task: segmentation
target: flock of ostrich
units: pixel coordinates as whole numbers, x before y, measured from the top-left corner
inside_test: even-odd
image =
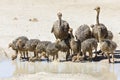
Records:
[[[56,39],[56,41],[55,42],[47,41],[41,41],[38,39],[29,39],[25,36],[22,36],[18,37],[9,44],[9,48],[10,47],[15,51],[15,55],[12,55],[12,60],[16,59],[18,55],[19,52],[20,54],[20,59],[26,59],[30,61],[40,60],[42,56],[43,57],[44,57],[48,60],[46,61],[57,60],[59,56],[58,53],[59,51],[64,52],[65,52],[66,57],[66,61],[70,61],[69,60],[74,62],[77,61],[81,61],[85,60],[92,61],[94,57],[95,58],[97,59],[98,56],[101,55],[104,57],[105,55],[108,59],[109,64],[110,63],[113,62],[114,64],[114,52],[117,47],[117,45],[113,40],[112,42],[113,37],[113,33],[107,29],[107,28],[104,24],[100,23],[99,22],[100,7],[99,6],[94,9],[97,13],[96,20],[96,24],[93,24],[89,26],[84,24],[85,25],[81,25],[75,32],[75,35],[73,35],[73,29],[71,28],[70,27],[68,22],[63,20],[62,19],[62,13],[57,13],[58,19],[53,25],[51,32],[52,33],[53,33]],[[34,52],[34,56],[30,57],[28,52]],[[110,57],[112,54],[112,60],[111,62]],[[52,56],[52,59],[50,59],[50,56]],[[99,50],[98,51],[98,47],[101,49]],[[100,46],[98,46],[98,45],[99,42]],[[95,54],[95,56],[92,55]]]

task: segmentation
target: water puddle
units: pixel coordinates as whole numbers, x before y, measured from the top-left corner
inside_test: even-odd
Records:
[[[69,74],[75,74],[80,73],[85,74],[89,74],[99,78],[102,77],[106,76],[110,77],[114,79],[118,79],[119,80],[120,78],[120,67],[119,69],[120,64],[113,64],[99,63],[95,62],[89,63],[81,63],[65,62],[59,62],[61,63],[55,62],[49,62],[51,63],[45,62],[25,62],[27,61],[23,62],[18,61],[4,60],[6,61],[1,61],[0,64],[0,78],[6,78],[11,77],[16,75],[25,74],[33,74],[39,72],[53,73],[58,74],[66,73]]]

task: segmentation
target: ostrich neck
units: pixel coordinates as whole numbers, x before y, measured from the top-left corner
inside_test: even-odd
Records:
[[[73,33],[71,31],[70,35],[70,38],[74,39]]]
[[[101,35],[102,33],[100,28],[98,31],[98,37],[100,44],[102,39]]]
[[[101,31],[98,31],[98,39],[100,43],[101,41]]]
[[[62,19],[60,17],[58,21],[59,21],[59,26],[61,26],[61,23]]]
[[[96,22],[96,24],[100,25],[98,24],[100,24],[99,21],[99,15],[100,11],[97,11]]]

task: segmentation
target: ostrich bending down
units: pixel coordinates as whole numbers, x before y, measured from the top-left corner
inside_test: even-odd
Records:
[[[108,37],[107,35],[106,39],[110,39],[111,41],[113,38],[113,33],[110,31],[108,31]]]
[[[111,63],[110,58],[110,54],[112,54],[113,64],[114,62],[114,50],[116,49],[117,45],[114,41],[107,39],[105,39],[100,42],[100,47],[101,51],[105,53],[106,54],[108,58],[108,62]]]
[[[81,44],[80,40],[74,40],[73,31],[73,29],[71,27],[69,30],[70,37],[71,35],[70,44],[69,42],[70,46],[71,52],[73,56],[72,59],[72,61],[79,61],[80,59],[81,48]]]
[[[36,52],[36,47],[39,42],[40,44],[40,40],[38,39],[32,39],[28,40],[25,44],[24,49],[30,52],[34,52],[34,57],[36,57],[37,59],[38,56]],[[28,53],[27,56],[28,58]]]
[[[12,55],[12,60],[16,59],[19,51],[20,53],[20,58],[22,58],[22,56],[24,56],[25,59],[25,51],[21,50],[22,49],[17,46],[17,42],[20,40],[22,40],[23,44],[22,42],[22,46],[24,46],[25,42],[29,40],[28,39],[26,36],[19,36],[21,37],[17,37],[13,42],[9,44],[9,48],[10,47],[16,52],[15,55]],[[23,55],[21,54],[23,53]],[[26,52],[26,54],[27,54],[27,53]]]
[[[60,13],[57,13],[58,19],[56,22],[54,22],[51,32],[52,33],[54,33],[56,39],[58,39],[63,40],[68,38],[69,25],[66,21],[62,20],[62,13],[58,12]]]
[[[86,56],[86,52],[89,52],[89,59],[91,62],[92,58],[92,54],[94,54],[92,52],[93,48],[96,52],[97,50],[97,45],[98,47],[97,40],[95,38],[91,38],[89,39],[88,39],[82,42],[81,45],[82,52],[85,58]],[[97,56],[96,54],[95,57]]]
[[[91,31],[88,25],[84,24],[85,25],[81,25],[75,32],[75,36],[77,40],[80,40],[80,42],[84,42],[83,41],[92,37],[91,35]]]

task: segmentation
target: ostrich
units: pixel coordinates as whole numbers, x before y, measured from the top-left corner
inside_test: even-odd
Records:
[[[52,34],[53,32],[56,39],[60,39],[63,43],[66,42],[68,42],[69,34],[69,28],[70,30],[69,23],[67,21],[63,20],[62,19],[62,14],[60,11],[58,14],[57,12],[58,20],[55,22],[54,22],[51,32]],[[67,51],[67,56],[69,56],[69,51]],[[69,44],[68,43],[68,45],[69,45]]]
[[[81,43],[81,48],[82,52],[84,55],[85,58],[86,56],[86,52],[89,52],[89,59],[91,62],[92,58],[92,53],[93,55],[92,50],[95,50],[96,53],[97,49],[97,45],[98,47],[97,40],[94,38],[89,38],[91,39],[87,39]],[[97,56],[96,54],[95,57]]]
[[[70,42],[70,47],[71,51],[73,54],[77,54],[80,53],[81,49],[81,42],[78,40],[74,40],[73,31],[72,27],[71,29],[70,27],[69,33],[71,37]]]
[[[40,41],[37,45],[35,51],[36,51],[36,55],[37,57],[39,52],[41,54],[40,57],[41,58],[43,52],[46,52],[46,47],[47,49],[48,44],[53,43],[50,41]]]
[[[30,52],[34,52],[34,57],[38,57],[36,51],[36,47],[39,42],[40,44],[40,40],[38,39],[32,39],[28,40],[25,44],[24,49]],[[28,57],[28,54],[27,55]]]
[[[108,36],[105,38],[108,39],[112,40],[113,38],[113,33],[112,32],[108,30]]]
[[[105,39],[100,42],[100,47],[101,51],[105,53],[106,54],[108,58],[108,62],[111,63],[110,56],[110,54],[112,54],[113,64],[114,62],[114,52],[117,47],[117,45],[114,41],[107,39]]]
[[[26,36],[19,36],[21,37],[17,37],[13,42],[9,44],[9,49],[10,47],[16,52],[15,55],[12,56],[12,60],[16,59],[19,51],[21,55],[20,56],[22,59],[22,52],[24,56],[25,59],[25,51],[21,50],[18,46],[17,44],[20,39],[22,42],[23,42],[21,46],[24,46],[25,42],[29,40],[28,39]],[[26,53],[27,55],[27,52]]]
[[[60,13],[57,13],[58,19],[56,22],[54,22],[51,32],[52,33],[54,33],[56,39],[58,39],[63,40],[68,38],[68,34],[69,28],[70,28],[68,23],[66,21],[62,20],[62,13],[58,12]]]
[[[47,45],[46,50],[46,52],[48,59],[49,62],[49,55],[53,56],[53,60],[57,59],[56,60],[58,59],[58,52],[61,48],[61,45],[59,43],[60,41],[58,40],[60,39],[56,40],[56,42],[52,43],[51,42]]]
[[[108,31],[105,25],[101,23],[99,23],[99,17],[100,11],[100,7],[99,6],[94,9],[94,11],[95,9],[97,13],[96,20],[96,24],[91,26],[92,30],[92,34],[94,38],[95,37],[98,41],[99,43],[101,39],[102,40],[105,39],[108,35]]]
[[[80,40],[80,42],[84,42],[83,41],[92,37],[91,35],[91,31],[88,25],[84,24],[85,25],[81,25],[75,32],[75,36],[77,40]]]

